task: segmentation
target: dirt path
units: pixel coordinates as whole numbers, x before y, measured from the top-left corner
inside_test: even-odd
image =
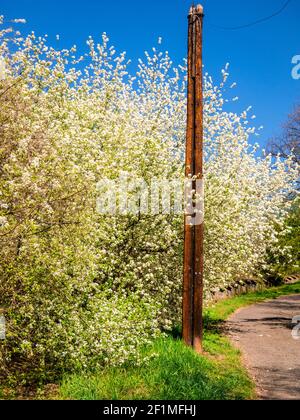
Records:
[[[258,391],[259,399],[270,400],[278,399],[283,400],[296,400],[300,399],[300,340],[295,340],[292,336],[292,319],[296,316],[300,316],[300,295],[285,297],[241,309],[228,320],[229,336],[237,347],[242,351],[246,365],[257,383]]]

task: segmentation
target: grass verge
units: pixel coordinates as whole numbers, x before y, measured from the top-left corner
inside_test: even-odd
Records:
[[[90,400],[236,400],[254,399],[255,395],[255,386],[242,365],[239,351],[235,349],[224,335],[222,326],[228,317],[238,309],[245,306],[286,295],[300,293],[300,283],[292,285],[287,285],[245,295],[222,301],[205,310],[205,329],[204,346],[205,354],[201,356],[196,355],[193,351],[185,346],[179,339],[170,338],[162,338],[143,351],[143,356],[150,356],[150,362],[140,367],[108,368],[94,374],[87,374],[66,376],[61,384],[59,393],[62,399]]]

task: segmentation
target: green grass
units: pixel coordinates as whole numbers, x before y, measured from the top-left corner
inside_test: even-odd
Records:
[[[77,375],[65,377],[60,388],[60,396],[65,399],[88,400],[226,400],[238,400],[253,399],[255,395],[255,386],[241,362],[241,355],[223,334],[222,327],[225,320],[238,309],[245,306],[286,295],[300,293],[300,283],[292,285],[287,285],[245,295],[222,301],[205,310],[205,319],[204,356],[199,356],[177,339],[171,337],[158,340],[150,347],[144,350],[144,355],[148,356],[157,355],[142,367],[108,368],[95,374]]]
[[[246,373],[240,365],[238,352],[231,347],[226,339],[219,337],[208,337],[206,341],[206,349],[211,349],[213,354],[217,350],[219,359],[210,356],[200,357],[178,340],[167,338],[156,341],[153,346],[146,350],[146,355],[158,354],[146,366],[135,367],[107,369],[93,375],[72,376],[65,379],[61,386],[60,392],[62,397],[80,400],[169,400],[202,400],[241,399],[250,398],[253,394],[253,386]]]
[[[286,295],[300,294],[300,283],[292,285],[287,285],[245,295],[222,301],[206,309],[204,318],[205,324],[204,347],[204,356],[199,356],[184,345],[181,340],[173,337],[162,338],[143,350],[143,356],[149,356],[149,362],[139,367],[128,366],[123,368],[107,368],[95,373],[72,375],[66,375],[55,395],[50,394],[49,399],[103,400],[243,400],[255,398],[255,386],[241,362],[241,356],[238,350],[234,348],[224,334],[223,325],[227,318],[238,309],[245,306]],[[40,399],[48,399],[44,390],[40,390]],[[0,399],[10,398],[6,391],[4,395],[0,390]]]
[[[300,283],[293,284],[289,284],[282,286],[275,287],[267,289],[257,292],[250,293],[225,300],[213,305],[205,311],[205,323],[206,327],[210,329],[212,325],[216,325],[225,321],[232,314],[237,310],[243,307],[247,306],[267,300],[275,299],[281,296],[295,294],[300,294]]]

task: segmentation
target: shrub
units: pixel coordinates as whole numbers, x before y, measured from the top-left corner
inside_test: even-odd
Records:
[[[97,182],[104,179],[117,180],[121,174],[128,173],[133,180],[144,179],[149,184],[153,178],[184,180],[183,164],[186,98],[185,66],[174,69],[168,54],[155,50],[140,62],[136,79],[128,75],[125,54],[117,56],[104,33],[101,45],[89,38],[87,55],[78,58],[75,48],[59,51],[47,45],[46,40],[31,34],[24,39],[7,31],[1,31],[0,55],[5,59],[6,77],[0,83],[0,249],[1,267],[0,304],[7,321],[7,339],[0,344],[1,374],[13,381],[44,381],[56,378],[65,370],[90,369],[107,364],[118,365],[139,360],[139,347],[180,321],[183,235],[181,214],[148,216],[142,214],[100,215],[96,210]],[[239,115],[225,111],[225,101],[222,94],[228,76],[226,67],[221,85],[215,86],[210,77],[205,75],[206,207],[206,257],[205,276],[206,290],[231,284],[238,277],[250,275],[266,262],[267,249],[278,247],[278,230],[274,228],[274,219],[282,233],[290,203],[286,198],[292,190],[296,172],[290,160],[273,164],[270,157],[258,159],[249,139],[257,131],[247,123],[249,110]]]

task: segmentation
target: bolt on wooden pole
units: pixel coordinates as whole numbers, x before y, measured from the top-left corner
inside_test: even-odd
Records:
[[[194,180],[193,185],[193,190],[197,190],[196,186],[198,181],[203,181],[203,80],[202,57],[203,7],[199,5],[191,7],[188,19],[188,83],[187,116],[186,159],[186,178],[192,178]],[[193,347],[197,353],[202,353],[203,327],[203,283],[204,261],[204,222],[200,223],[191,223],[191,216],[185,214],[184,266],[183,305],[183,338],[186,344]],[[196,218],[196,212],[192,217]]]

